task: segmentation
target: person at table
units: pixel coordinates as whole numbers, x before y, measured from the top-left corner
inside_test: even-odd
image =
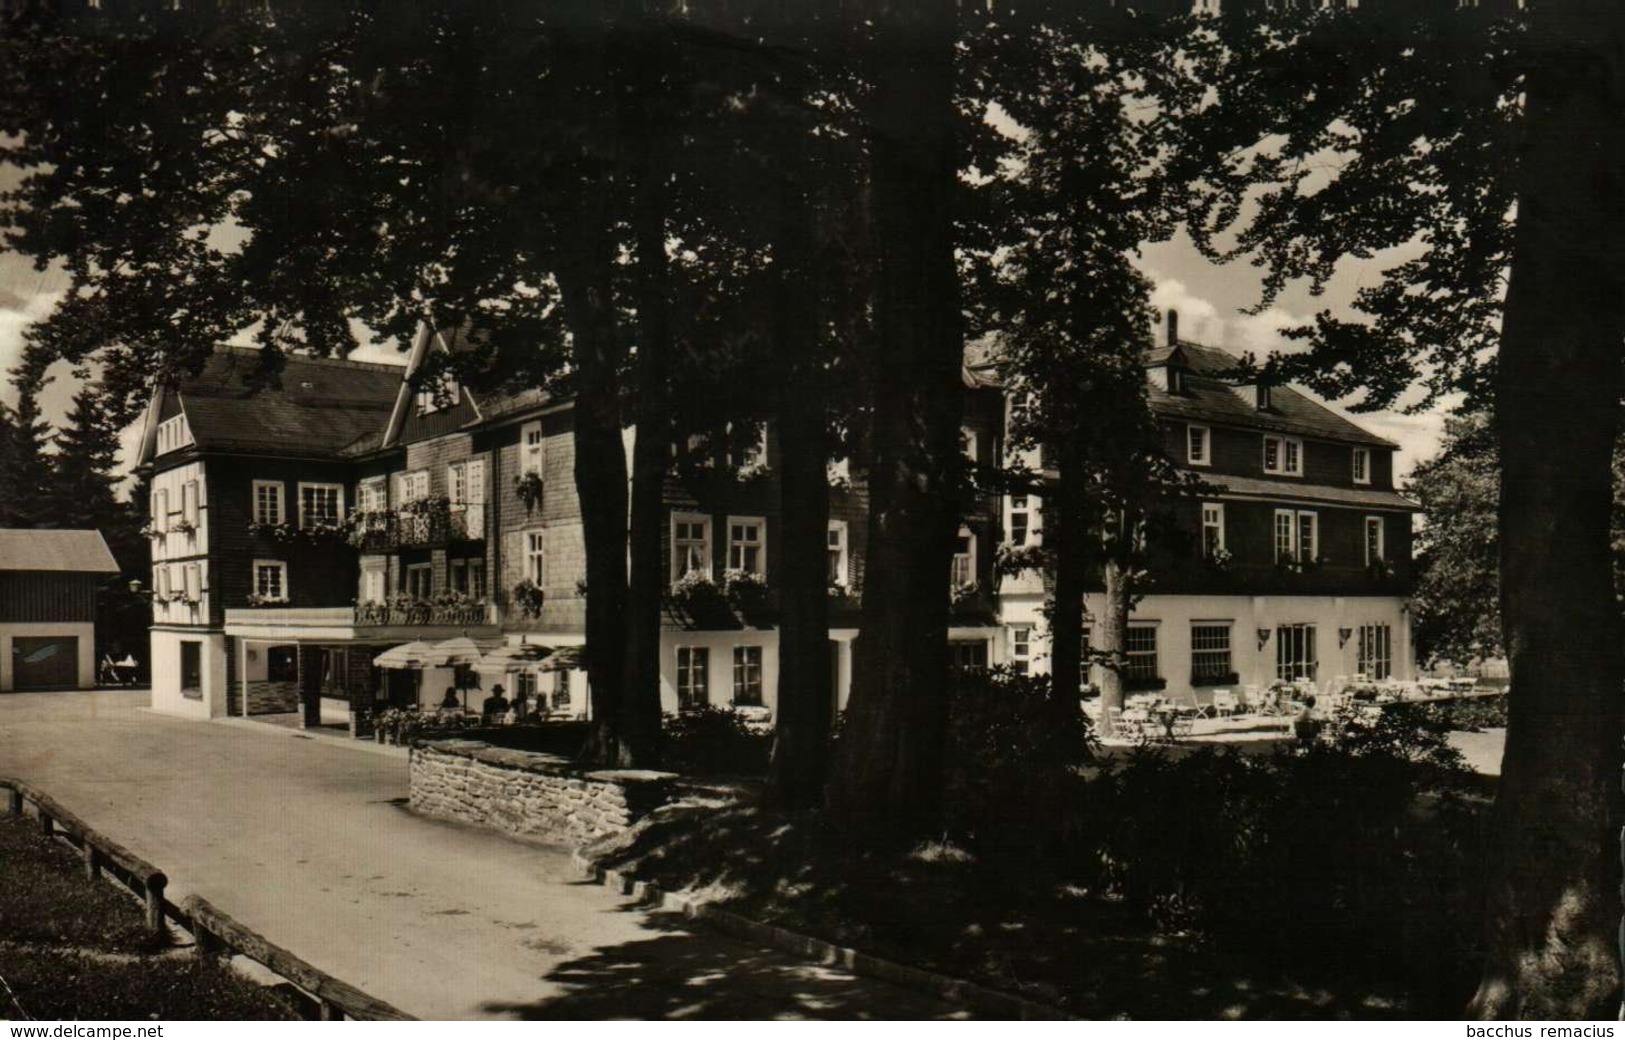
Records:
[[[505,695],[504,687],[499,683],[492,687],[492,694],[484,700],[482,707],[482,714],[486,722],[500,721],[509,710],[510,704]]]
[[[445,692],[444,698],[437,708],[441,713],[455,713],[461,711],[461,705],[458,699],[457,692],[455,687],[448,687]]]
[[[529,715],[531,708],[528,695],[521,689],[511,698],[511,710],[517,720],[522,720]]]

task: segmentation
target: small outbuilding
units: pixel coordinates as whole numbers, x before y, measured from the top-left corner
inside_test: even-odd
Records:
[[[99,585],[120,570],[99,530],[0,529],[0,692],[91,688],[95,682],[95,625]]]

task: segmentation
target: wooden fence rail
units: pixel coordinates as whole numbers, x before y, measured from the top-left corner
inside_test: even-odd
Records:
[[[224,957],[237,953],[250,958],[291,983],[315,1004],[321,1020],[414,1020],[409,1015],[329,975],[239,923],[201,897],[191,895],[180,908],[166,900],[167,876],[147,861],[99,833],[49,796],[18,780],[0,777],[0,791],[7,791],[10,813],[22,817],[27,804],[33,804],[41,833],[64,838],[81,851],[88,878],[99,879],[104,871],[114,873],[145,901],[147,924],[158,936],[168,938],[166,918],[193,934],[200,953]]]

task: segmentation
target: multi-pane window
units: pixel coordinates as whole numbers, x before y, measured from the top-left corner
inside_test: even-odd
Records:
[[[161,454],[178,449],[190,443],[191,439],[184,415],[176,415],[162,422],[158,427],[156,453]]]
[[[728,569],[760,575],[765,573],[764,558],[765,522],[760,518],[729,517]]]
[[[410,472],[396,474],[396,501],[401,504],[423,500],[429,496],[429,475],[426,469]]]
[[[847,586],[849,581],[848,524],[844,521],[835,520],[829,522],[827,535],[828,543],[828,583],[833,586]]]
[[[364,513],[374,513],[381,512],[387,509],[387,486],[384,478],[380,477],[363,481],[358,487],[357,508]]]
[[[1360,627],[1359,632],[1357,671],[1373,681],[1388,680],[1392,675],[1391,627],[1386,624],[1368,624]]]
[[[525,534],[524,570],[526,579],[538,586],[545,585],[545,560],[544,533],[539,531],[530,531]]]
[[[1210,622],[1197,622],[1192,624],[1191,633],[1192,683],[1228,681],[1233,673],[1231,647],[1231,627],[1230,623]]]
[[[452,559],[448,561],[448,577],[452,590],[476,599],[483,598],[485,594],[485,560],[479,557]]]
[[[380,568],[370,568],[362,572],[361,576],[362,602],[381,603],[386,599],[387,571]]]
[[[758,706],[762,704],[762,648],[758,646],[740,646],[733,649],[733,704],[745,706]]]
[[[1142,680],[1153,680],[1159,677],[1157,645],[1157,627],[1153,625],[1130,626],[1125,636],[1125,652],[1127,656],[1127,664],[1121,676],[1127,681]]]
[[[1222,503],[1202,503],[1202,550],[1204,557],[1211,559],[1220,551],[1225,549],[1224,507]]]
[[[525,474],[543,475],[545,467],[545,442],[541,422],[531,422],[522,426],[521,441],[521,471]]]
[[[254,587],[256,595],[266,600],[275,601],[285,601],[288,596],[288,590],[285,561],[256,560],[253,565],[254,571]]]
[[[259,524],[274,525],[282,522],[284,512],[283,503],[284,487],[281,482],[263,481],[253,481],[254,519]]]
[[[416,398],[419,414],[426,414],[445,408],[449,409],[460,401],[460,384],[453,373],[442,373],[428,385],[417,390]]]
[[[988,664],[988,644],[986,640],[955,640],[949,642],[950,658],[950,669],[956,673],[979,671],[986,671]]]
[[[1011,670],[1016,674],[1023,675],[1029,674],[1032,649],[1032,628],[1028,626],[1017,626],[1009,628],[1009,662]]]
[[[1277,679],[1289,682],[1301,679],[1315,679],[1317,669],[1316,626],[1312,624],[1296,623],[1278,626],[1275,631],[1277,656]]]
[[[677,647],[677,689],[679,710],[694,710],[706,707],[709,703],[709,649],[704,647]]]
[[[554,673],[554,687],[551,704],[552,708],[556,711],[569,709],[572,702],[572,678],[570,669],[560,669]]]
[[[1352,481],[1357,484],[1367,484],[1371,483],[1370,468],[1370,450],[1366,448],[1353,448],[1352,453]]]
[[[1187,460],[1189,464],[1206,466],[1210,463],[1210,441],[1211,433],[1209,427],[1191,424],[1187,426]]]
[[[743,473],[750,473],[759,470],[766,465],[766,430],[760,427],[740,430],[736,432],[734,426],[731,422],[728,426],[729,446],[726,462]]]
[[[426,563],[408,565],[403,572],[403,583],[406,594],[414,600],[427,600],[432,594],[432,566]]]
[[[1296,561],[1309,564],[1318,558],[1318,514],[1310,511],[1276,510],[1274,516],[1274,533],[1275,559],[1277,563]]]
[[[1364,521],[1365,543],[1365,561],[1368,566],[1385,559],[1384,532],[1383,518],[1379,516],[1367,516]]]
[[[710,559],[710,518],[694,514],[674,514],[672,522],[672,578],[676,580],[693,573],[709,576],[711,568]]]
[[[1012,495],[1009,501],[1009,537],[1012,545],[1020,547],[1028,544],[1030,534],[1031,514],[1030,500],[1028,495]]]
[[[1302,443],[1300,439],[1269,435],[1263,437],[1263,466],[1265,472],[1286,475],[1302,475]]]
[[[337,527],[343,519],[342,486],[335,484],[312,484],[300,483],[299,489],[300,527],[307,529],[321,527]]]
[[[962,528],[956,537],[954,554],[951,566],[951,582],[954,587],[967,587],[975,582],[975,536],[968,529]]]
[[[522,699],[530,702],[536,697],[537,689],[537,678],[535,672],[521,672],[516,675],[515,682],[515,700]]]

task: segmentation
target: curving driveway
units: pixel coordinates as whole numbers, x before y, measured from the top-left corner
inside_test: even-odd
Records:
[[[811,964],[706,931],[689,931],[679,918],[640,910],[601,887],[580,882],[566,852],[411,815],[404,808],[407,780],[405,753],[369,744],[318,739],[254,722],[187,722],[149,712],[145,690],[0,695],[0,773],[33,782],[98,829],[167,871],[172,901],[196,892],[269,939],[353,985],[421,1018],[960,1018],[958,1009],[917,993]]]

